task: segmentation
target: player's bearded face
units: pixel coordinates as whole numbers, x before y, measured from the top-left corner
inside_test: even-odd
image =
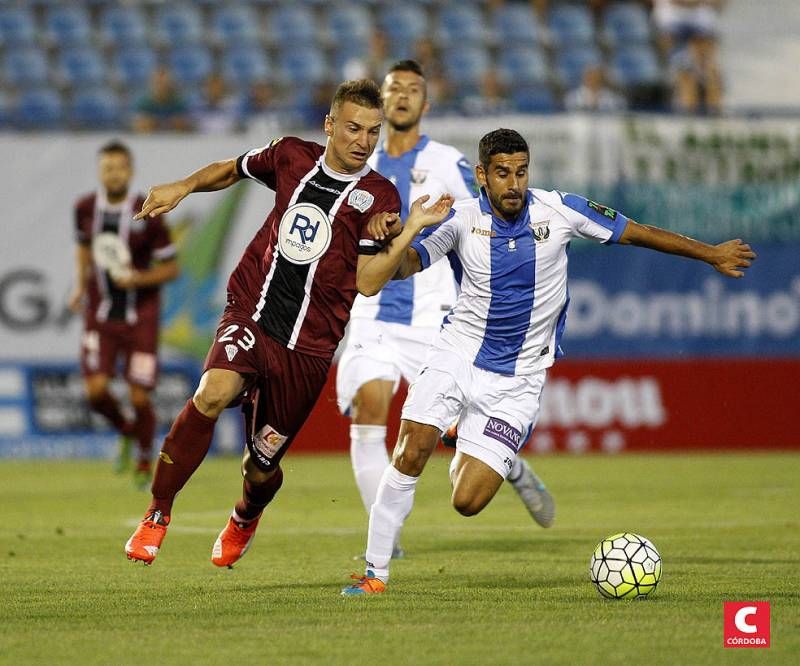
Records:
[[[382,110],[363,107],[351,102],[345,102],[337,109],[332,110],[333,115],[326,116],[325,131],[328,136],[328,158],[329,166],[343,173],[354,173],[360,171],[374,150],[379,138],[383,114]]]
[[[100,182],[109,197],[119,197],[124,196],[127,192],[132,175],[132,167],[128,158],[124,153],[113,152],[100,155],[98,170]]]
[[[428,107],[426,99],[426,86],[424,78],[411,71],[398,71],[387,74],[382,87],[382,93],[386,118],[389,124],[395,129],[401,131],[407,131],[418,124],[421,117]]]
[[[520,152],[511,154],[503,153],[492,155],[487,170],[479,165],[477,172],[479,183],[483,186],[494,209],[505,219],[512,219],[517,217],[525,204],[529,173],[529,154]]]

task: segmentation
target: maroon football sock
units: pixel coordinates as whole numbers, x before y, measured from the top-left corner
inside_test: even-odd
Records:
[[[263,510],[272,500],[282,485],[283,479],[283,474],[282,470],[279,466],[276,471],[265,483],[257,484],[251,482],[245,479],[243,483],[243,497],[235,506],[235,512],[241,518],[249,521],[259,517]]]
[[[163,444],[156,467],[152,489],[153,499],[147,513],[156,510],[169,517],[175,496],[182,488],[203,460],[210,447],[216,420],[203,415],[190,398],[175,420]]]
[[[154,410],[151,403],[147,402],[145,405],[135,407],[135,414],[134,431],[138,442],[139,452],[139,462],[141,463],[150,461],[153,440],[156,424],[156,419]]]
[[[115,430],[122,434],[130,434],[131,426],[122,413],[118,402],[110,392],[106,391],[96,397],[89,399],[89,404],[92,410],[105,417]]]

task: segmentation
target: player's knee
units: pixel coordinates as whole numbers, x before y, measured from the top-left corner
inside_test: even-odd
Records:
[[[218,417],[231,401],[238,395],[232,391],[230,386],[225,382],[204,379],[193,396],[194,404],[200,412],[209,417],[214,418]]]
[[[404,474],[412,476],[419,476],[422,472],[429,456],[424,450],[413,442],[405,441],[401,447],[396,451],[393,458],[393,462],[396,468]]]
[[[451,502],[453,507],[457,512],[463,516],[468,517],[476,515],[484,508],[485,504],[480,498],[456,491],[452,494]]]

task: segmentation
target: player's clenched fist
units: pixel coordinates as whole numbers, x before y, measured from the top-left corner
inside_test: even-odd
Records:
[[[154,217],[158,215],[163,214],[175,208],[181,200],[187,196],[191,190],[183,181],[177,181],[172,183],[151,187],[141,210],[133,219],[137,220],[147,217]]]

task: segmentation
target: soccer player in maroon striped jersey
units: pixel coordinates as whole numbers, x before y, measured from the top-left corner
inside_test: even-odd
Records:
[[[103,146],[99,151],[98,168],[100,187],[96,192],[82,197],[75,206],[75,232],[78,245],[76,258],[77,280],[68,305],[74,311],[84,311],[84,329],[81,347],[81,366],[87,397],[92,410],[104,416],[121,435],[121,449],[115,468],[120,472],[127,470],[130,440],[135,439],[138,444],[138,460],[134,476],[137,485],[144,490],[151,478],[151,451],[156,422],[150,396],[157,380],[157,355],[160,307],[159,286],[177,277],[179,271],[168,227],[161,216],[134,220],[145,200],[142,195],[128,192],[133,173],[131,152],[125,144],[115,141]],[[113,234],[127,246],[131,256],[131,266],[121,274],[102,269],[93,261],[92,242],[100,234]],[[117,360],[124,359],[126,380],[135,417],[132,422],[126,420],[115,397],[109,391],[109,381],[116,373]]]
[[[153,499],[144,518],[124,547],[128,558],[149,564],[156,557],[169,524],[174,498],[202,461],[209,449],[216,419],[225,407],[242,400],[248,434],[243,463],[243,495],[211,550],[213,564],[230,567],[248,550],[263,510],[279,490],[283,477],[279,462],[312,409],[324,385],[334,353],[342,337],[356,292],[373,296],[394,274],[399,258],[419,231],[444,219],[453,201],[447,194],[425,209],[426,196],[414,202],[403,230],[385,245],[370,233],[369,222],[400,211],[400,198],[394,186],[366,164],[378,141],[383,116],[380,90],[373,81],[347,81],[338,87],[324,122],[326,146],[291,137],[281,138],[234,159],[212,163],[180,181],[152,188],[139,217],[166,213],[192,192],[221,190],[247,177],[276,191],[275,206],[243,254],[229,279],[227,302],[197,390],[176,419],[163,444],[152,487]]]

